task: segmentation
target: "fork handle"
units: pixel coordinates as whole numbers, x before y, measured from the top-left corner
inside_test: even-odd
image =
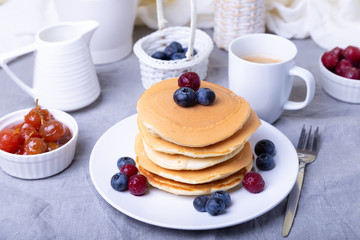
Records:
[[[283,237],[287,237],[292,227],[296,212],[299,201],[301,190],[302,188],[305,169],[305,163],[301,162],[299,164],[299,169],[297,179],[295,184],[292,190],[289,195],[286,210],[283,226],[282,233]]]

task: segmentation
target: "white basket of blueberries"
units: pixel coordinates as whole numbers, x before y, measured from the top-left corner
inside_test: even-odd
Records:
[[[139,59],[142,83],[146,90],[155,83],[173,77],[178,77],[185,72],[196,72],[202,80],[206,77],[208,64],[209,60],[209,56],[213,48],[213,42],[209,35],[202,31],[196,28],[196,7],[195,0],[191,0],[191,22],[190,27],[172,27],[164,28],[166,20],[163,18],[162,5],[162,0],[157,0],[157,10],[159,30],[138,40],[134,46],[134,53]]]

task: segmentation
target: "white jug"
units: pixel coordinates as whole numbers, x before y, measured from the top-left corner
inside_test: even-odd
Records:
[[[0,56],[0,65],[16,84],[22,88],[27,93],[34,98],[34,100],[38,99],[40,105],[49,108],[54,108],[66,111],[73,111],[85,107],[97,99],[100,94],[100,87],[96,72],[89,49],[89,43],[92,36],[99,24],[95,21],[83,21],[79,22],[65,22],[44,28],[37,33],[35,43],[13,51],[4,54]],[[34,51],[35,51],[35,61],[33,81],[33,87],[29,87],[14,74],[8,66],[8,63],[15,58]]]
[[[132,50],[133,43],[132,39],[137,5],[138,0],[54,0],[57,13],[60,21],[96,20],[100,24],[98,29],[94,35],[90,47],[91,53],[93,58],[94,64],[105,64],[121,60],[130,54]]]

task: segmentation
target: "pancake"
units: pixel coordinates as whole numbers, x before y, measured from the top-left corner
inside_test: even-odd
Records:
[[[168,154],[161,152],[156,151],[150,148],[144,141],[143,143],[145,152],[151,161],[159,166],[167,169],[180,170],[198,170],[206,168],[218,164],[227,160],[235,156],[243,147],[243,145],[237,149],[233,151],[227,155],[218,156],[214,157],[200,158],[194,158],[183,155],[177,154]]]
[[[180,154],[194,158],[204,158],[220,156],[227,155],[240,148],[248,141],[251,135],[257,130],[261,123],[260,119],[258,117],[252,109],[249,116],[243,127],[230,137],[220,142],[207,146],[199,148],[193,147],[180,146],[173,143],[167,141],[161,138],[152,136],[146,129],[142,123],[138,120],[138,127],[143,138],[147,145],[154,150],[170,154]]]
[[[198,184],[215,181],[219,179],[225,178],[238,171],[242,168],[248,165],[252,160],[253,154],[249,142],[246,143],[241,151],[232,158],[224,162],[215,165],[211,167],[199,170],[172,170],[163,168],[159,166],[152,162],[146,154],[144,149],[143,142],[139,133],[136,138],[135,145],[135,152],[138,157],[138,163],[146,170],[150,172],[165,178],[180,182],[192,184]]]
[[[230,189],[235,187],[240,184],[245,174],[251,170],[253,165],[253,160],[248,165],[237,172],[225,178],[212,182],[201,184],[189,184],[178,182],[168,179],[162,177],[152,173],[146,170],[140,165],[138,167],[140,173],[146,176],[148,183],[154,187],[158,188],[158,189],[178,195],[201,195],[210,194],[216,191],[220,191],[221,190],[226,191]]]
[[[139,99],[137,105],[138,119],[146,128],[149,133],[162,138],[167,141],[172,142],[178,145],[193,147],[204,147],[218,142],[228,138],[241,128],[246,121],[250,113],[250,107],[248,102],[231,91],[218,85],[205,81],[201,81],[201,87],[211,88],[215,92],[216,96],[214,103],[209,106],[205,106],[198,104],[194,106],[185,108],[177,105],[173,99],[173,94],[178,88],[177,78],[172,78],[158,82],[145,91]]]

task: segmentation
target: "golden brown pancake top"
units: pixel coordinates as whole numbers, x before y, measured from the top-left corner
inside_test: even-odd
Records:
[[[251,108],[251,112],[247,120],[241,129],[239,130],[230,137],[220,142],[214,144],[199,148],[200,147],[190,147],[177,145],[173,143],[167,141],[159,137],[152,136],[146,129],[144,125],[138,120],[138,126],[141,134],[146,143],[154,150],[159,151],[166,153],[173,154],[180,154],[191,157],[197,158],[201,158],[219,156],[230,154],[230,153],[243,145],[258,128],[260,126],[261,122],[255,112]]]
[[[171,78],[155,84],[145,91],[138,101],[137,106],[138,118],[145,126],[149,130],[155,133],[165,140],[184,146],[199,147],[210,145],[223,140],[233,135],[236,131],[240,129],[246,121],[250,112],[250,106],[246,100],[227,89],[218,85],[205,81],[201,81],[201,87],[211,88],[216,93],[216,98],[213,104],[209,106],[205,106],[198,104],[191,107],[182,107],[176,104],[173,98],[174,92],[179,88],[177,78]]]

